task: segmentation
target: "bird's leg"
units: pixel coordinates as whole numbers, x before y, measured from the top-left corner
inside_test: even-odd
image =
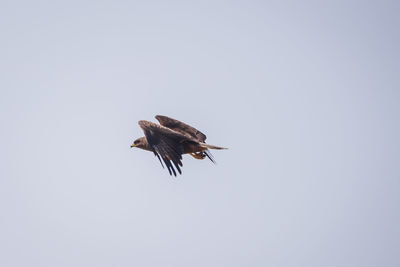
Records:
[[[190,155],[197,159],[203,159],[205,158],[205,154],[202,152],[199,152],[195,153],[190,153]]]

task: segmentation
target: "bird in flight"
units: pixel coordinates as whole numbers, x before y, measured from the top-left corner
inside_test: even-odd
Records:
[[[207,136],[193,127],[182,122],[165,116],[158,115],[154,117],[159,121],[160,125],[149,121],[141,120],[138,123],[146,135],[135,140],[131,146],[153,152],[154,154],[159,160],[164,169],[163,161],[170,174],[171,175],[177,176],[176,169],[181,175],[182,159],[182,154],[189,154],[197,159],[203,159],[207,157],[214,163],[216,162],[208,149],[227,149],[222,147],[211,145],[205,143],[206,137]]]

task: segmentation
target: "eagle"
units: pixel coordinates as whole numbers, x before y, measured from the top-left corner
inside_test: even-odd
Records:
[[[181,174],[182,161],[182,154],[189,154],[196,159],[203,159],[207,157],[214,163],[216,162],[208,149],[225,149],[227,148],[207,144],[205,143],[206,135],[193,127],[182,122],[165,116],[158,115],[154,117],[159,121],[160,125],[149,121],[141,120],[138,123],[142,129],[145,136],[136,139],[131,146],[152,152],[159,160],[163,168],[165,163],[170,175],[178,176],[176,170]]]

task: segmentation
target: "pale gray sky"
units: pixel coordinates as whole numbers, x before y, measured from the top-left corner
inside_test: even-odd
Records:
[[[309,267],[400,266],[400,164],[399,89],[400,5],[397,1],[250,1],[1,1],[0,6],[0,147],[0,267],[23,266],[175,266],[242,266]],[[171,178],[151,153],[130,148],[131,141],[143,134],[137,124],[138,119],[153,120],[156,114],[167,115],[191,124],[207,134],[209,143],[229,147],[228,151],[214,151],[218,165],[184,156],[183,176]]]

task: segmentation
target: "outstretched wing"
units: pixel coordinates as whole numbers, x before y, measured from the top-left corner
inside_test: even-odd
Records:
[[[187,135],[199,142],[205,142],[206,138],[206,135],[201,132],[193,127],[186,124],[180,121],[164,116],[158,115],[154,117],[159,121],[161,125],[180,133],[184,135]]]
[[[182,165],[183,144],[185,142],[197,142],[190,137],[177,132],[175,132],[172,130],[163,126],[147,121],[138,121],[140,127],[142,128],[146,137],[148,143],[151,147],[154,153],[159,159],[162,165],[161,159],[167,167],[170,175],[174,174],[176,177],[176,172],[174,166],[180,174],[182,173],[180,167],[184,166]]]

